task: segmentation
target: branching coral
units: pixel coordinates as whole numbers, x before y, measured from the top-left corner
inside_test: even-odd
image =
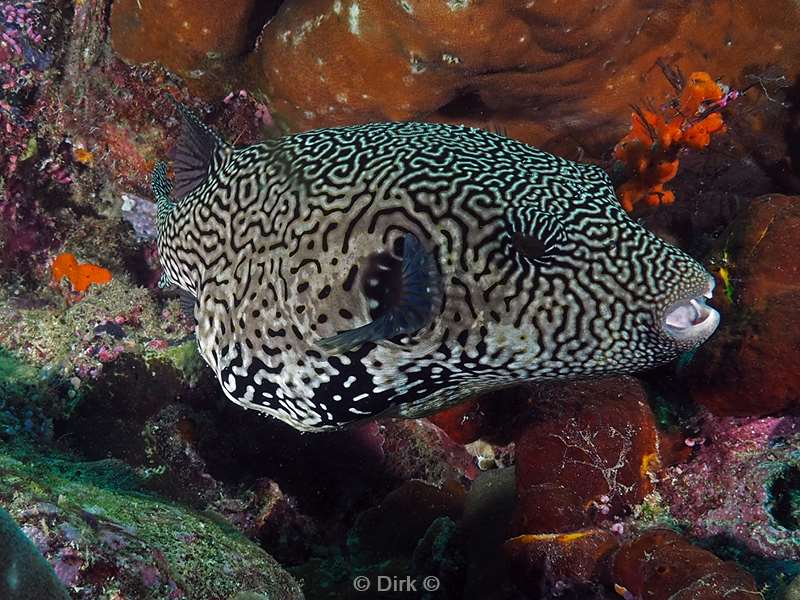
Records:
[[[713,81],[707,72],[693,72],[685,86],[679,73],[669,72],[667,76],[680,93],[680,97],[667,104],[662,114],[633,107],[631,131],[615,146],[614,155],[624,166],[630,178],[617,189],[623,207],[630,212],[639,201],[654,206],[673,203],[675,198],[673,192],[665,189],[664,185],[676,176],[679,164],[678,155],[683,148],[698,150],[706,148],[710,143],[712,135],[724,132],[726,128],[719,111],[742,93],[736,90],[728,90]]]

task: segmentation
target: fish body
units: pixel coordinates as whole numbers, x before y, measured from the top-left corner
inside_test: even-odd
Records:
[[[698,262],[633,222],[621,208],[606,173],[597,166],[572,162],[494,133],[467,127],[428,123],[379,123],[311,131],[241,147],[230,146],[188,112],[176,152],[174,194],[162,163],[154,172],[153,187],[158,206],[159,251],[164,272],[163,283],[176,285],[193,295],[199,349],[231,401],[275,417],[300,430],[326,430],[378,415],[420,417],[480,393],[526,381],[581,378],[630,372],[661,364],[700,344],[714,331],[720,316],[705,304],[714,280]]]

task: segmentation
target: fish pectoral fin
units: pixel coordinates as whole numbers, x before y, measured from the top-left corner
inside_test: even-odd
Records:
[[[197,299],[194,295],[187,291],[180,289],[178,293],[180,303],[183,314],[193,321],[195,321],[195,308],[197,303]]]
[[[181,200],[199,186],[207,177],[214,167],[216,155],[227,147],[221,137],[211,128],[203,123],[198,116],[182,104],[175,102],[181,115],[182,122],[180,134],[176,144],[170,154],[173,161],[175,177],[175,196],[177,200]]]
[[[398,294],[391,304],[387,305],[382,313],[369,323],[354,329],[343,331],[333,336],[320,339],[317,345],[329,352],[345,352],[367,342],[376,342],[389,339],[398,335],[410,334],[423,328],[430,324],[441,306],[443,291],[442,278],[437,268],[435,257],[425,249],[416,236],[408,233],[403,236],[403,256],[398,275],[399,279]]]

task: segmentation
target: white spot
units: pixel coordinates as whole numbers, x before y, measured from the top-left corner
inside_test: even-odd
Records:
[[[236,382],[233,374],[232,373],[228,375],[227,381],[224,384],[227,391],[232,394],[236,391]]]
[[[336,96],[336,100],[340,103],[344,104],[348,102],[348,96],[344,93],[338,93]]]
[[[344,388],[347,389],[356,381],[355,377],[351,375],[347,379],[343,384]]]
[[[354,397],[353,400],[355,402],[365,399],[370,395],[367,393],[363,393],[359,395]]]
[[[360,8],[358,3],[354,2],[350,5],[349,14],[349,27],[350,31],[353,35],[360,36],[360,24],[359,20],[360,16]]]
[[[446,4],[451,11],[461,10],[470,6],[471,0],[447,0]]]
[[[333,10],[336,15],[341,14],[342,8],[342,3],[340,0],[336,0],[333,5]]]
[[[334,394],[333,399],[335,401],[341,401],[342,398],[341,395],[337,395],[339,394],[335,395]]]

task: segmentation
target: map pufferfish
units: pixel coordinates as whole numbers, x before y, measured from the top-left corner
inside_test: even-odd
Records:
[[[232,146],[183,107],[183,126],[174,153],[174,191],[163,162],[155,167],[151,184],[157,204],[158,248],[163,271],[161,286],[175,285],[192,295],[200,353],[215,372],[226,396],[239,405],[261,411],[306,432],[332,429],[375,416],[421,417],[481,393],[526,381],[582,378],[631,372],[662,364],[701,344],[715,331],[720,315],[705,304],[715,281],[698,262],[631,220],[621,207],[606,173],[598,166],[571,162],[498,134],[463,126],[415,122],[370,124],[316,130],[240,147]]]

